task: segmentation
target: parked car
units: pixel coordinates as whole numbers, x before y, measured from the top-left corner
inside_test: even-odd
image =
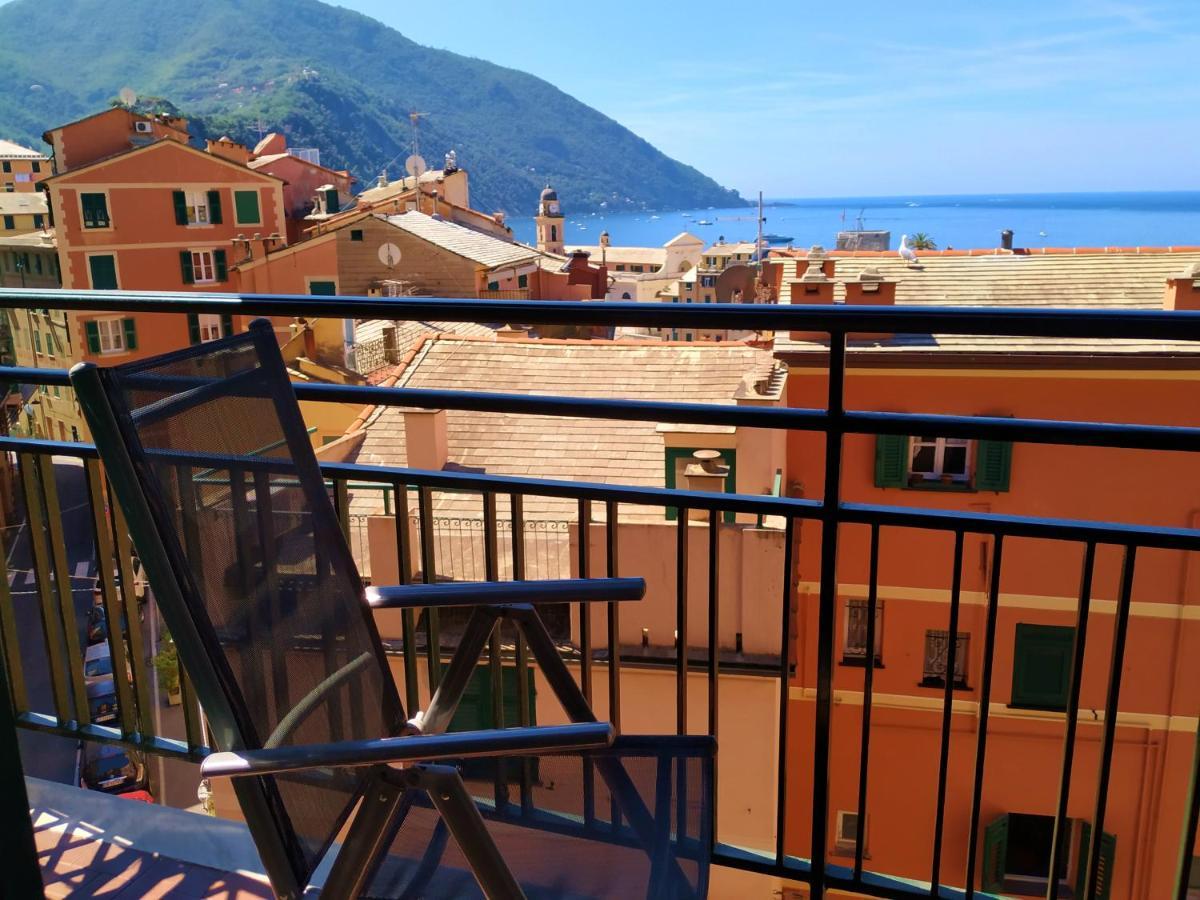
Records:
[[[85,684],[89,685],[98,681],[107,676],[112,676],[112,666],[111,649],[108,641],[88,646],[84,656],[84,672]]]
[[[142,755],[134,750],[114,745],[85,742],[81,770],[81,787],[116,794],[147,790],[146,767]]]
[[[118,705],[113,678],[109,675],[97,679],[86,685],[88,704],[92,723],[99,724],[115,721],[117,717]]]

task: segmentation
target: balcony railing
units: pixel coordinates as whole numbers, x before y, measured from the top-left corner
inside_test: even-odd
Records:
[[[783,522],[778,654],[771,666],[778,685],[774,846],[734,847],[713,827],[715,863],[809,885],[814,898],[836,889],[877,896],[973,896],[982,860],[979,839],[1001,578],[1006,543],[1023,538],[1080,544],[1086,560],[1079,586],[1078,623],[1086,623],[1097,547],[1114,546],[1122,556],[1091,822],[1087,896],[1094,896],[1109,793],[1136,560],[1142,550],[1200,551],[1200,530],[1125,522],[1054,518],[846,501],[842,491],[843,441],[847,435],[927,434],[983,440],[1195,453],[1200,450],[1200,428],[1037,419],[890,413],[846,408],[847,334],[881,333],[1040,336],[1200,341],[1200,314],[1085,310],[767,306],[391,299],[11,290],[0,292],[0,306],[102,311],[191,313],[643,327],[827,332],[825,408],[784,408],[301,383],[294,390],[302,400],[815,432],[824,436],[824,478],[819,497],[763,496],[561,481],[461,471],[426,471],[342,463],[323,463],[341,519],[350,530],[350,484],[390,488],[401,581],[413,570],[435,578],[441,546],[436,536],[435,492],[465,493],[481,497],[482,578],[526,578],[527,551],[524,505],[530,496],[570,500],[581,524],[599,521],[606,553],[597,563],[586,540],[577,541],[575,567],[581,577],[624,574],[617,549],[623,509],[673,507],[677,515],[675,634],[688,637],[688,510],[707,514],[707,644],[668,656],[675,680],[675,708],[663,710],[663,730],[712,732],[736,711],[721,709],[718,685],[726,661],[715,635],[722,633],[718,525],[727,512]],[[944,679],[936,778],[927,785],[936,813],[928,878],[923,884],[871,870],[860,840],[851,865],[831,865],[830,786],[840,534],[851,526],[868,529],[870,570],[861,645],[874,647],[881,529],[903,528],[948,534],[955,545],[946,634],[959,634],[965,537],[979,534],[991,540],[968,821],[947,822],[945,813],[956,678]],[[185,735],[181,740],[156,733],[143,633],[137,625],[133,555],[119,509],[108,496],[94,447],[85,444],[4,437],[0,446],[15,461],[22,493],[39,639],[44,650],[49,692],[37,697],[28,689],[30,652],[7,590],[6,556],[0,553],[0,633],[9,691],[19,727],[192,761],[209,753],[199,707],[183,673]],[[91,724],[80,661],[79,601],[68,588],[73,576],[53,458],[74,458],[82,464],[84,507],[100,596],[113,636],[114,671],[132,667],[132,683],[117,678],[119,715],[113,726]],[[814,716],[799,742],[787,690],[798,679],[794,659],[796,529],[801,522],[815,522],[820,532]],[[575,652],[584,693],[606,697],[609,719],[622,726],[622,670],[631,656],[621,644],[618,604],[608,607],[603,636],[581,609]],[[438,615],[433,611],[419,623],[406,612],[400,646],[407,704],[418,709],[439,677],[444,646]],[[1075,631],[1059,790],[1052,800],[1056,836],[1066,833],[1086,633],[1082,626]],[[857,822],[871,815],[866,774],[871,751],[874,654],[865,651],[861,741],[848,751],[858,756]],[[1200,807],[1200,734],[1180,835],[1176,896],[1185,896]],[[792,778],[804,769],[814,785],[807,803],[808,853],[798,852],[789,835],[789,799],[796,807]],[[968,834],[964,882],[958,890],[944,885],[943,835],[950,827]],[[65,370],[3,367],[0,378],[27,384],[69,386]],[[688,681],[694,674],[706,682],[706,720],[688,721]],[[956,672],[957,641],[945,641],[939,671]],[[497,509],[501,500],[509,512],[503,567]],[[5,821],[19,822],[8,796],[0,797]],[[1054,840],[1050,871],[1059,871],[1062,842]],[[718,777],[739,763],[733,759],[718,763]],[[13,749],[12,736],[0,734],[0,748]],[[518,643],[512,651],[523,664],[527,650]],[[876,848],[890,836],[875,834]]]

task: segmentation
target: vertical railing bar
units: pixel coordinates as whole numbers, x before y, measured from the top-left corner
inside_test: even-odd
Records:
[[[1046,900],[1057,900],[1059,893],[1059,880],[1057,874],[1063,861],[1062,854],[1067,849],[1059,843],[1065,844],[1068,805],[1079,710],[1079,699],[1082,682],[1084,658],[1092,587],[1096,544],[1090,540],[1086,545],[1081,576],[1077,616],[1072,655],[1072,665],[1066,711],[1063,757],[1051,849],[1051,856]]]
[[[869,569],[863,704],[862,716],[857,807],[858,837],[855,847],[854,880],[861,881],[863,868],[865,825],[867,813],[867,803],[869,764],[869,748],[871,728],[871,715],[875,666],[876,627],[875,623],[878,598],[879,525],[872,522],[870,534]]]
[[[1193,856],[1200,816],[1200,725],[1196,732],[1191,773],[1188,790],[1187,810],[1180,847],[1180,854],[1174,894],[1175,900],[1188,900],[1190,876],[1193,863]]]
[[[180,697],[184,719],[186,740],[189,748],[193,752],[203,748],[205,743],[201,716],[197,698],[193,686],[185,668],[180,666],[179,674],[180,682]]]
[[[964,531],[955,531],[954,555],[944,678],[944,691],[942,721],[940,739],[937,795],[935,811],[934,842],[932,858],[930,896],[939,896],[949,756],[953,711],[954,676],[957,652],[957,639],[960,608],[964,541]],[[868,653],[873,653],[873,647],[868,647]]]
[[[785,855],[787,782],[787,765],[788,715],[790,702],[792,602],[791,594],[795,521],[790,515],[786,520],[784,538],[784,567],[781,626],[779,705],[778,723],[776,823],[775,863],[782,867]]]
[[[104,515],[104,496],[102,476],[99,461],[90,459],[84,461],[85,482],[91,516],[99,587],[108,624],[112,676],[118,704],[118,714],[122,735],[127,738],[133,737],[137,730],[136,704],[131,683],[124,673],[132,669],[127,656],[125,632],[135,626],[127,622],[123,607],[113,576],[113,552],[111,538]],[[7,591],[7,585],[0,560],[0,580]]]
[[[45,515],[38,483],[37,466],[33,454],[21,454],[19,464],[29,526],[31,554],[36,576],[36,586],[42,623],[43,638],[48,664],[52,695],[59,726],[66,726],[72,717],[66,668],[63,661],[63,642],[60,617],[56,613],[51,592],[45,533]],[[82,724],[88,724],[86,715]]]
[[[518,725],[528,727],[532,723],[533,712],[530,702],[530,657],[527,643],[520,628],[516,628],[516,651],[518,706]],[[510,519],[512,538],[512,565],[513,581],[524,581],[526,576],[525,524],[523,506],[523,495],[514,492],[510,497]],[[520,782],[520,802],[523,812],[531,812],[533,807],[532,784],[533,780],[532,763],[529,756],[521,757]]]
[[[505,728],[502,644],[502,620],[495,620],[488,645],[488,658],[491,683],[492,728]],[[498,547],[497,498],[494,492],[484,492],[482,496],[484,540],[485,581],[498,581]],[[495,761],[494,798],[497,810],[506,809],[508,802],[507,779],[507,766],[504,758],[498,756]]]
[[[348,486],[346,479],[335,478],[333,481],[335,509],[343,535],[347,545],[351,544],[349,509]]]
[[[427,584],[434,584],[436,580],[436,561],[434,543],[432,504],[432,489],[426,486],[420,486],[418,494],[418,505],[421,542],[423,580]],[[440,683],[441,671],[440,636],[438,610],[430,608],[425,611],[426,649],[429,678],[429,689],[432,696]]]
[[[81,724],[90,724],[90,714],[83,673],[82,653],[79,640],[78,616],[75,607],[57,486],[52,457],[47,454],[37,456],[45,505],[47,532],[49,543],[49,559],[54,571],[54,591],[58,600],[58,608],[62,623],[64,643],[76,719]],[[120,631],[120,623],[109,622],[109,634]]]
[[[826,415],[825,472],[821,511],[822,528],[821,547],[813,769],[814,774],[811,830],[812,900],[822,900],[824,895],[827,843],[831,720],[832,716],[833,648],[837,594],[837,556],[839,531],[846,346],[845,332],[830,331],[830,350],[828,370],[828,394]],[[783,863],[782,834],[777,844],[777,863]]]
[[[1090,900],[1098,895],[1097,881],[1111,767],[1116,731],[1124,654],[1130,611],[1136,552],[1136,546],[1131,544],[1125,547],[1117,606],[1101,745],[1101,754],[1094,815],[1091,828],[1084,896]]]
[[[688,673],[687,642],[688,624],[689,520],[690,511],[680,507],[677,518],[676,565],[676,629],[675,642],[676,664],[676,730],[679,735],[687,734],[687,681]]]
[[[265,611],[271,618],[271,633],[280,635],[279,629],[285,623],[278,571],[278,555],[271,490],[270,473],[260,470],[253,473],[255,502],[265,596]],[[277,710],[291,709],[286,649],[283,642],[277,639],[272,641],[270,650],[272,687]],[[181,467],[179,471],[181,490],[181,504],[184,500],[182,486],[189,469]],[[185,523],[190,517],[184,516]]]
[[[125,620],[129,627],[125,628],[134,678],[134,690],[137,697],[138,717],[138,730],[142,735],[153,737],[156,733],[149,688],[149,676],[140,626],[134,626],[132,617],[138,617],[138,603],[136,593],[135,575],[132,565],[132,549],[123,511],[117,502],[109,484],[107,494],[115,545],[116,563],[120,577],[120,592],[125,613]]]
[[[16,626],[12,594],[8,581],[7,548],[0,541],[0,648],[3,658],[2,662],[6,672],[6,680],[13,713],[19,715],[29,709],[18,636]],[[0,694],[0,703],[5,700]]]
[[[993,538],[993,547],[990,580],[986,614],[980,689],[978,730],[972,792],[972,800],[965,883],[965,898],[969,900],[974,897],[974,881],[978,840],[978,829],[981,812],[993,663],[1002,562],[1003,534],[996,534]]]
[[[412,716],[418,711],[420,702],[416,639],[415,616],[412,609],[403,609],[401,615],[403,646],[403,665],[405,676],[405,698],[407,715]],[[409,529],[409,510],[407,485],[398,481],[393,483],[395,498],[394,518],[396,530],[398,570],[398,584],[405,585],[410,584],[412,567],[412,550]]]
[[[719,649],[720,631],[719,608],[719,545],[721,512],[714,508],[709,514],[708,579],[708,637],[709,641],[707,665],[708,687],[708,733],[714,739],[718,737],[719,713]],[[709,828],[710,850],[719,842],[718,833],[717,786],[718,768],[714,763],[712,770],[711,802],[709,813],[711,823]]]
[[[21,757],[15,710],[8,703],[8,697],[15,693],[7,677],[7,670],[0,670],[0,834],[4,835],[5,854],[4,897],[45,897],[37,847]]]
[[[617,733],[621,732],[621,704],[620,613],[620,603],[614,601],[608,603],[608,672],[609,718]],[[606,574],[611,579],[619,576],[619,547],[618,540],[619,510],[617,502],[608,500],[605,506]],[[610,797],[610,819],[614,832],[620,829],[622,814],[615,792]]]
[[[608,604],[608,650],[609,662],[608,677],[609,701],[609,716],[614,727],[619,733],[621,729],[620,638],[620,603],[613,601]],[[617,501],[606,501],[606,573],[609,578],[617,578],[619,569],[618,523],[619,511]]]
[[[593,683],[591,614],[588,604],[580,602],[579,606],[581,662],[580,677],[581,690],[589,706],[592,701]],[[590,579],[590,537],[591,501],[581,498],[578,502],[578,577],[582,579]]]
[[[252,517],[249,509],[247,471],[230,467],[229,471],[229,498],[234,531],[234,547],[243,596],[249,598],[258,596],[255,574],[256,548],[252,538]],[[244,619],[247,638],[251,645],[270,640],[270,630],[264,627],[261,607],[257,602],[248,606]],[[244,666],[242,675],[252,696],[266,696],[266,685],[263,673],[257,666]],[[330,693],[328,702],[323,704],[330,722],[331,739],[340,740],[341,718],[336,712],[340,706],[336,693]],[[336,635],[326,632],[320,636],[326,661],[327,671],[338,671],[335,646]],[[320,580],[328,568],[322,557],[323,551],[319,535],[314,535],[317,576]],[[194,568],[204,557],[196,535],[197,545],[185,548]]]

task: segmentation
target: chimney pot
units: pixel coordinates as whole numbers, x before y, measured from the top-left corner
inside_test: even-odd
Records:
[[[1200,263],[1193,263],[1182,272],[1167,279],[1164,300],[1164,309],[1182,311],[1200,311]]]
[[[405,408],[403,412],[405,433],[407,465],[411,468],[438,471],[444,468],[448,460],[448,444],[446,418],[446,411],[442,409],[429,409]]]
[[[720,451],[707,449],[695,451],[692,455],[695,462],[689,463],[685,469],[684,474],[688,490],[719,493],[724,492],[726,479],[730,471],[730,467],[724,463]],[[710,512],[705,509],[689,509],[689,520],[708,521]]]

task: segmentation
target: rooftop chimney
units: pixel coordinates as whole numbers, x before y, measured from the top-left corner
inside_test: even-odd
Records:
[[[529,337],[529,330],[521,326],[510,324],[496,330],[496,340],[522,340]]]
[[[827,260],[824,250],[819,246],[814,246],[809,252],[806,270],[801,277],[790,285],[790,300],[793,305],[831,305],[834,300],[834,283],[824,271],[824,265]],[[810,331],[793,331],[789,333],[793,340],[822,340],[827,336],[824,332]]]
[[[845,303],[849,305],[863,305],[894,306],[896,297],[896,281],[886,281],[881,273],[873,267],[868,267],[859,273],[858,277],[845,282]],[[893,337],[891,333],[848,333],[847,337],[851,339],[883,339]]]
[[[448,444],[446,418],[446,411],[442,409],[429,409],[405,408],[403,412],[405,433],[407,464],[409,468],[438,471],[444,467],[448,460]]]
[[[1194,263],[1182,272],[1167,279],[1164,300],[1164,309],[1182,311],[1200,311],[1200,263]]]
[[[1013,231],[1010,229],[1005,229],[1001,231],[1001,249],[1011,251],[1013,248]]]
[[[688,490],[719,493],[725,492],[725,481],[729,474],[731,468],[724,463],[719,450],[696,450],[692,455],[695,461],[686,466],[684,474]],[[705,509],[689,509],[689,520],[708,521],[709,511]]]

